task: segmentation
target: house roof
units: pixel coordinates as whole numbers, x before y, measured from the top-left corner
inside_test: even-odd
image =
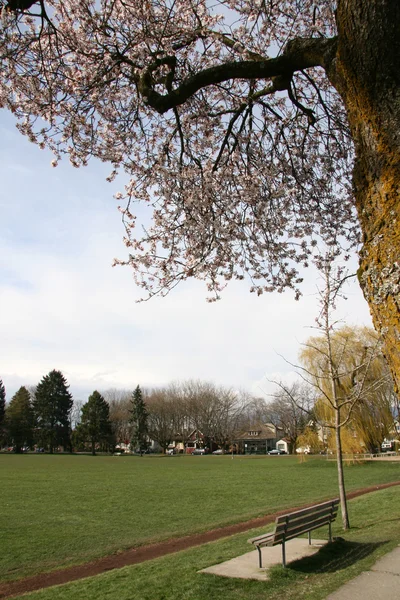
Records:
[[[241,434],[237,436],[236,440],[263,440],[276,439],[277,435],[276,428],[271,424],[258,424],[245,431]]]

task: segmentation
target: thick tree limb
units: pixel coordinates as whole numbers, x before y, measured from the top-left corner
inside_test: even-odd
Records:
[[[13,11],[21,10],[22,11],[27,10],[34,4],[39,4],[39,0],[8,0],[6,7],[8,10]]]
[[[284,53],[279,57],[273,59],[242,61],[238,62],[233,61],[205,69],[186,79],[177,87],[164,95],[154,90],[151,74],[157,66],[151,65],[137,77],[139,90],[146,103],[158,112],[162,114],[173,108],[183,104],[198,91],[205,87],[218,84],[231,79],[271,79],[276,78],[275,85],[275,90],[287,89],[286,82],[289,82],[294,72],[313,67],[321,66],[328,69],[336,52],[337,38],[327,39],[309,39],[297,38],[288,44]]]

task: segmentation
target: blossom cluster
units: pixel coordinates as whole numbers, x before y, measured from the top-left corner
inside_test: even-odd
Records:
[[[273,57],[283,56],[289,40],[331,38],[335,35],[334,1],[314,2],[310,0],[231,0],[219,3],[220,15],[207,0],[48,0],[7,14],[0,31],[0,56],[3,77],[0,83],[0,105],[14,112],[19,130],[33,142],[54,151],[53,167],[66,154],[74,167],[85,166],[92,156],[112,165],[110,181],[121,171],[129,175],[129,183],[117,196],[125,225],[128,257],[115,264],[129,264],[146,295],[165,294],[180,281],[192,277],[203,279],[214,300],[229,280],[248,278],[255,293],[292,288],[299,294],[299,266],[306,266],[317,252],[316,247],[320,239],[333,248],[356,243],[358,233],[349,181],[353,154],[343,105],[321,66],[294,70],[285,86],[261,77],[222,77],[216,83],[213,68],[252,63],[263,64]],[[134,205],[145,201],[153,212],[151,228],[138,227]],[[168,110],[157,110],[157,98],[177,98]],[[180,90],[191,89],[194,80],[203,82],[180,101]]]

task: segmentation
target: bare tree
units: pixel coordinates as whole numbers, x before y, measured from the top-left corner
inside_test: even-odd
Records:
[[[295,453],[297,446],[297,440],[299,436],[304,430],[310,421],[312,410],[315,400],[312,387],[302,382],[296,382],[290,385],[279,382],[277,385],[280,391],[273,395],[274,400],[266,406],[268,420],[283,432],[284,436],[290,441],[291,452]]]
[[[241,429],[248,429],[252,426],[261,423],[266,423],[269,419],[268,404],[265,398],[248,395],[245,404],[243,413],[241,419],[243,424]]]
[[[329,419],[322,421],[322,426],[334,429],[337,461],[339,491],[343,524],[344,529],[350,528],[347,506],[344,477],[341,432],[343,427],[349,423],[355,407],[364,398],[384,384],[382,379],[370,381],[369,376],[371,366],[379,350],[378,344],[364,348],[361,356],[356,357],[352,351],[348,335],[340,336],[337,332],[338,323],[333,316],[336,306],[336,302],[341,293],[342,286],[347,277],[342,267],[335,268],[333,255],[329,252],[321,266],[324,286],[319,292],[321,310],[316,322],[316,328],[321,333],[319,337],[310,338],[303,346],[301,357],[304,367],[299,367],[303,379],[309,384],[313,385],[322,403],[329,407],[334,416],[333,421]],[[349,362],[349,353],[352,354]]]
[[[212,382],[188,381],[183,383],[182,388],[186,403],[186,408],[189,420],[193,428],[201,432],[206,446],[211,447],[214,443],[224,448],[230,443],[238,432],[241,425],[247,398],[242,395],[222,386],[217,387]]]
[[[219,403],[215,412],[213,430],[213,441],[224,450],[228,449],[232,445],[234,440],[242,429],[243,416],[247,405],[247,394],[243,394],[239,392],[235,392],[230,389],[219,388]]]
[[[106,400],[109,406],[109,417],[116,444],[129,444],[131,439],[132,430],[132,426],[130,422],[131,416],[130,412],[131,408],[131,393],[127,390],[112,388],[107,390],[102,394]]]
[[[82,416],[82,408],[84,404],[83,400],[75,399],[74,400],[72,408],[70,415],[70,422],[71,430],[73,430],[80,424]]]
[[[182,438],[181,407],[177,400],[176,389],[175,385],[170,387],[154,390],[150,392],[146,400],[146,405],[148,412],[148,431],[150,438],[158,443],[165,452],[169,445],[178,438]]]

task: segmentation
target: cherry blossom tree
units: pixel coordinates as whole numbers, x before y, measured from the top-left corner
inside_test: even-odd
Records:
[[[165,294],[179,282],[193,276],[205,280],[212,300],[231,279],[250,278],[254,293],[291,288],[299,295],[299,268],[315,258],[317,241],[321,240],[344,253],[362,238],[359,278],[377,329],[385,338],[385,352],[398,387],[400,382],[399,323],[400,310],[399,215],[399,121],[400,5],[398,0],[323,0],[229,0],[216,3],[199,0],[2,0],[0,105],[14,112],[20,131],[35,143],[54,151],[54,166],[66,153],[75,167],[86,165],[92,156],[112,164],[111,180],[121,171],[130,177],[125,189],[117,194],[126,229],[127,259],[115,262],[130,265],[146,296]],[[135,202],[144,202],[153,216],[151,227],[140,227],[135,216]]]

